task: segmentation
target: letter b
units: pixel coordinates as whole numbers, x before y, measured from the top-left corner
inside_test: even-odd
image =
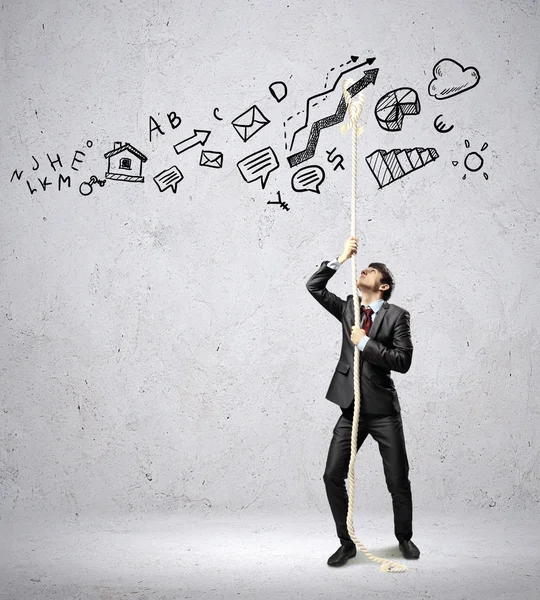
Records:
[[[175,112],[174,111],[169,113],[168,114],[167,116],[172,129],[176,129],[181,123],[181,118],[177,116]]]

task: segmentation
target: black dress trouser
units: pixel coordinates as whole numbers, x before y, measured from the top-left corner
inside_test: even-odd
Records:
[[[408,478],[409,466],[406,452],[401,415],[360,415],[357,442],[357,448],[359,450],[369,433],[377,441],[383,464],[387,487],[391,495],[394,517],[394,533],[399,541],[412,539],[412,500],[410,482]],[[347,413],[340,416],[334,428],[323,479],[325,483],[327,496],[336,526],[338,536],[342,544],[354,545],[347,531],[348,496],[345,481],[347,480],[351,449],[352,417],[348,418]]]

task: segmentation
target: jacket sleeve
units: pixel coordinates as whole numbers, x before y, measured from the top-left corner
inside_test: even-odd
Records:
[[[336,270],[326,266],[329,261],[323,261],[318,269],[310,278],[307,282],[306,286],[310,294],[328,311],[341,321],[346,303],[347,302],[325,288],[328,281],[336,272]]]
[[[412,361],[413,347],[411,338],[410,323],[410,313],[404,310],[395,323],[393,334],[393,348],[388,348],[374,339],[370,339],[362,352],[362,360],[366,360],[385,369],[397,371],[401,373],[406,373],[409,369]]]

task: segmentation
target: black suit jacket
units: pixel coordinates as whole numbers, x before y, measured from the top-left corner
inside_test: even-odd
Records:
[[[360,381],[362,414],[395,414],[401,412],[398,396],[390,373],[391,369],[405,374],[411,366],[413,348],[410,329],[410,314],[407,310],[385,301],[377,313],[369,334],[370,339],[361,354],[361,376]],[[354,345],[350,338],[354,319],[354,306],[352,293],[344,300],[326,289],[327,282],[336,273],[335,269],[327,267],[328,261],[323,261],[320,267],[310,278],[306,284],[308,291],[318,302],[342,323],[342,342],[341,353],[325,398],[346,409],[354,400],[353,374],[354,356]]]

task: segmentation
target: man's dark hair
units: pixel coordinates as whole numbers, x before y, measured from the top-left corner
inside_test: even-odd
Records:
[[[374,262],[370,264],[369,263],[369,267],[377,269],[381,273],[381,277],[380,284],[389,284],[389,289],[383,291],[383,295],[382,297],[385,301],[390,298],[394,288],[395,284],[394,278],[388,267],[383,263]]]

